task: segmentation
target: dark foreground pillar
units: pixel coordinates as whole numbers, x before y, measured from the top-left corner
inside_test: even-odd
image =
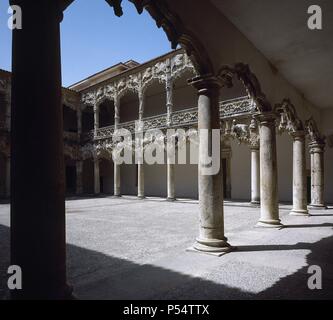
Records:
[[[22,280],[23,290],[12,292],[12,299],[63,299],[71,296],[66,281],[65,218],[64,185],[64,164],[62,130],[61,86],[60,43],[60,33],[59,26],[62,18],[61,1],[49,0],[37,0],[31,1],[13,0],[12,4],[20,5],[23,13],[23,29],[13,31],[12,121],[11,139],[12,143],[11,170],[11,263],[22,267]]]

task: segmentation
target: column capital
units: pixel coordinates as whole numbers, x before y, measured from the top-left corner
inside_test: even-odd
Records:
[[[314,141],[310,142],[309,146],[310,152],[311,153],[323,153],[325,150],[325,144],[326,146],[325,140],[320,140],[318,141]]]
[[[277,118],[277,114],[274,112],[263,112],[265,113],[258,114],[256,117],[256,118],[262,126],[263,125],[268,124],[275,123],[275,122]]]
[[[208,94],[208,92],[210,92],[218,94],[218,92],[221,87],[221,86],[217,78],[210,74],[206,74],[208,75],[200,76],[196,77],[189,80],[188,84],[193,86],[198,90],[199,94]]]
[[[299,130],[297,131],[291,132],[291,135],[294,140],[305,140],[306,134],[307,133],[303,130]]]
[[[250,146],[250,150],[253,151],[259,152],[260,148],[259,141],[258,144],[251,144]]]

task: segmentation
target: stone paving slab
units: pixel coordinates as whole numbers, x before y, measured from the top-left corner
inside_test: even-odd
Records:
[[[225,221],[226,235],[231,245],[236,246],[236,250],[221,257],[185,252],[193,243],[198,231],[198,201],[184,199],[174,202],[168,202],[160,198],[150,198],[142,200],[127,196],[120,198],[104,197],[84,199],[71,199],[66,202],[68,269],[69,282],[74,285],[76,297],[83,299],[322,299],[333,299],[333,210],[313,211],[311,217],[301,217],[289,216],[291,206],[281,204],[280,213],[284,229],[263,229],[254,227],[259,217],[259,209],[243,202],[227,202],[225,208]],[[9,205],[0,205],[0,297],[4,297],[6,278],[5,270],[9,263]],[[315,264],[321,266],[323,273],[323,289],[314,291],[307,289],[308,266]]]

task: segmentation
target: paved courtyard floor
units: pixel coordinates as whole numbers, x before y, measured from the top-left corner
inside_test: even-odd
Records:
[[[280,216],[285,227],[279,230],[273,229],[259,229],[254,227],[259,217],[259,209],[251,207],[245,203],[227,202],[225,208],[225,228],[229,243],[237,248],[232,252],[220,257],[186,251],[193,243],[198,231],[198,201],[182,200],[173,203],[157,198],[139,200],[133,197],[124,197],[117,199],[110,197],[71,200],[66,201],[67,217],[68,280],[75,287],[75,295],[80,299],[333,299],[333,209],[311,212],[311,217],[301,217],[289,216],[290,206],[280,205]],[[0,209],[0,298],[6,297],[6,273],[9,263],[9,205],[1,204]],[[310,290],[307,285],[309,277],[308,268],[312,265],[319,265],[322,270],[322,290]]]

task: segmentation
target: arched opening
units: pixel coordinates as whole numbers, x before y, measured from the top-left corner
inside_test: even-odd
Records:
[[[147,118],[164,114],[167,112],[166,103],[166,87],[164,83],[161,83],[157,81],[153,81],[147,88],[145,92],[145,99],[144,118]]]
[[[137,120],[139,119],[139,103],[138,92],[128,91],[121,97],[119,104],[120,116],[120,123],[124,123]]]
[[[114,105],[113,101],[106,99],[108,100],[105,100],[98,106],[99,110],[99,127],[101,128],[110,126],[114,125],[114,120],[115,114]]]
[[[174,81],[173,104],[173,112],[184,110],[185,109],[197,107],[198,100],[197,97],[197,90],[193,86],[188,84],[188,79],[193,78],[194,76],[194,72],[191,68],[185,72],[178,78]]]

